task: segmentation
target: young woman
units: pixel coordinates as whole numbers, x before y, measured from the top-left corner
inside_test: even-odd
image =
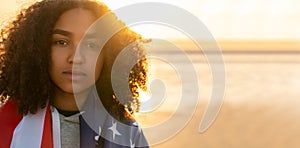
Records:
[[[139,109],[138,88],[146,90],[147,65],[142,44],[146,42],[137,34],[124,25],[103,3],[84,0],[46,0],[36,3],[21,12],[13,22],[1,31],[0,97],[1,101],[0,116],[0,147],[79,147],[83,148],[90,147],[148,147],[148,144],[141,130],[133,118],[133,113]],[[136,59],[136,63],[130,70],[128,82],[131,95],[124,95],[124,98],[116,97],[111,80],[112,66],[120,52],[125,48],[133,51],[127,59]],[[103,40],[106,30],[111,30],[114,23],[122,26],[107,40]],[[110,21],[103,23],[97,23],[103,16],[108,17]]]

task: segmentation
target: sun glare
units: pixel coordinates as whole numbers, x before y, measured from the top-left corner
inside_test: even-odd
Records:
[[[184,9],[199,18],[207,27],[216,39],[296,39],[298,40],[300,36],[300,31],[298,27],[300,24],[300,9],[297,8],[300,4],[300,1],[296,0],[267,0],[263,1],[259,0],[254,0],[250,1],[246,0],[242,0],[238,1],[234,0],[227,0],[223,1],[213,0],[198,1],[190,0],[183,1],[175,0],[156,0],[153,2],[160,2],[170,4]],[[21,6],[26,3],[27,4],[38,0],[0,0],[0,21],[2,22],[11,14]],[[122,7],[137,3],[150,2],[149,0],[132,0],[124,2],[124,0],[97,0],[108,5],[111,10],[113,11]],[[134,28],[143,35],[147,37],[158,36],[162,31],[153,31],[151,26],[143,24]],[[178,33],[172,31],[170,32],[165,32],[163,36],[166,38],[173,37],[180,38],[184,36],[178,36]]]
[[[151,98],[151,94],[150,93],[145,91],[140,88],[138,88],[139,96],[140,100],[142,103],[145,102],[149,101]]]

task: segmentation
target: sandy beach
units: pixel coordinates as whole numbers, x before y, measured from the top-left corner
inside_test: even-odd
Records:
[[[143,94],[144,102],[141,107],[142,113],[136,114],[136,118],[149,142],[152,148],[298,148],[300,144],[300,44],[299,39],[300,31],[299,27],[300,21],[300,1],[295,0],[279,1],[182,1],[155,1],[186,9],[190,14],[200,19],[203,23],[219,41],[219,45],[223,52],[224,64],[218,60],[209,62],[205,56],[195,44],[195,40],[190,40],[193,36],[188,30],[204,29],[188,21],[183,21],[186,15],[179,13],[170,13],[164,9],[158,12],[154,11],[146,12],[150,15],[144,16],[141,12],[141,17],[134,22],[130,16],[125,18],[130,22],[130,27],[146,25],[137,32],[145,37],[155,35],[160,38],[167,38],[177,45],[177,49],[183,49],[184,54],[178,51],[173,51],[174,47],[164,47],[167,45],[158,43],[154,48],[158,49],[153,53],[158,57],[153,58],[150,65],[151,78],[156,80],[152,86],[150,94]],[[212,96],[213,81],[210,64],[225,65],[225,92],[221,107],[214,122],[203,133],[199,133],[199,127]],[[24,4],[33,2],[37,0],[0,0],[0,27],[7,25],[5,21],[15,15],[15,10]],[[207,44],[207,56],[216,56],[215,41],[202,39],[203,43]],[[111,4],[110,9],[120,12],[118,8],[139,1],[127,1],[123,2],[103,1]],[[166,11],[170,18],[163,21],[147,21],[151,14],[163,15]],[[173,19],[176,24],[184,24],[184,29],[172,23]],[[198,96],[193,100],[195,89]],[[181,109],[180,106],[183,102],[185,103]],[[183,36],[177,36],[179,32]],[[215,105],[216,110],[220,109]],[[182,69],[182,73],[177,72]],[[194,83],[199,84],[195,87]],[[123,14],[119,16],[127,16]]]
[[[212,85],[210,69],[208,63],[203,56],[195,53],[190,55],[198,75],[200,93],[197,107],[190,121],[179,131],[158,144],[151,146],[154,148],[168,148],[166,147],[179,148],[185,147],[194,148],[198,148],[202,147],[207,148],[264,148],[268,147],[277,148],[284,148],[282,147],[295,148],[300,146],[300,119],[300,110],[299,106],[300,86],[300,54],[298,50],[294,52],[268,53],[224,53],[224,57],[226,70],[226,92],[221,110],[213,124],[203,133],[199,133],[199,126],[210,97]],[[151,112],[137,115],[138,120],[145,130],[146,136],[151,139],[152,137],[160,138],[162,134],[170,130],[185,116],[185,112],[176,115],[174,123],[169,123],[165,128],[158,132],[150,129],[156,126],[162,126],[162,123],[172,116],[178,105],[180,98],[177,92],[178,83],[176,77],[172,77],[172,72],[163,64],[157,64],[155,70],[166,83],[167,88],[170,93],[156,110]],[[185,111],[189,112],[194,109],[187,107]],[[172,56],[179,56],[172,53]],[[190,63],[180,63],[184,65]],[[195,106],[193,103],[189,105]]]

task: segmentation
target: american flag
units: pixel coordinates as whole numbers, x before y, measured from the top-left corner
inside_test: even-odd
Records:
[[[59,118],[59,114],[55,108],[48,104],[46,108],[40,110],[35,114],[30,114],[23,116],[19,115],[17,111],[17,102],[10,100],[0,108],[0,132],[1,130],[0,139],[0,148],[37,148],[41,147],[46,148],[61,148],[60,139],[60,132],[59,127],[60,123]],[[80,129],[80,147],[83,148],[97,147],[102,148],[116,148],[149,147],[146,139],[139,125],[133,120],[129,120],[121,122],[112,117],[104,108],[95,97],[89,97],[80,113],[79,119]]]

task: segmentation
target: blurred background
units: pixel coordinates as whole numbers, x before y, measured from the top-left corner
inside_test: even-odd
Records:
[[[178,148],[184,147],[227,148],[263,148],[267,147],[278,148],[284,147],[295,148],[300,146],[300,103],[299,99],[300,95],[300,37],[300,16],[299,1],[295,0],[225,0],[221,1],[213,0],[180,0],[155,0],[155,2],[167,3],[184,9],[199,18],[206,26],[215,38],[221,50],[224,59],[226,83],[225,84],[226,90],[222,107],[215,121],[204,133],[199,133],[199,126],[212,93],[212,76],[209,64],[218,64],[218,61],[208,62],[200,47],[183,33],[171,27],[155,24],[144,24],[132,25],[132,28],[147,38],[160,39],[168,41],[185,51],[185,55],[154,42],[148,46],[149,50],[159,47],[158,55],[172,56],[181,66],[193,65],[197,73],[197,79],[199,87],[199,95],[197,108],[186,108],[187,112],[195,111],[192,117],[182,129],[152,147],[157,148],[171,147]],[[157,126],[161,126],[163,122],[173,116],[181,100],[181,89],[182,83],[176,71],[168,61],[150,60],[150,79],[159,79],[164,83],[165,93],[163,100],[158,100],[159,103],[152,106],[152,110],[137,114],[137,119],[145,130]],[[2,22],[19,7],[28,0],[0,0],[0,12]],[[112,10],[140,2],[150,2],[145,0],[103,0]],[[152,88],[150,93],[143,96],[145,100],[154,99],[154,93],[161,93],[159,88]],[[145,133],[148,138],[158,137],[166,131],[159,133]],[[186,113],[176,114],[175,121],[185,119]],[[187,56],[191,59],[192,63],[187,63],[180,60],[182,56]],[[213,55],[215,49],[207,49],[213,51],[206,53]],[[178,122],[173,122],[169,127],[175,126]],[[189,70],[187,69],[185,75],[189,75]],[[183,90],[189,92],[190,87]],[[148,104],[142,104],[142,111],[144,106]]]

